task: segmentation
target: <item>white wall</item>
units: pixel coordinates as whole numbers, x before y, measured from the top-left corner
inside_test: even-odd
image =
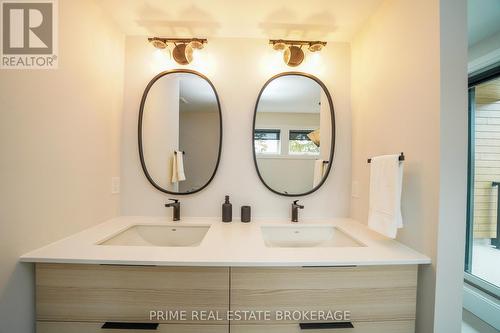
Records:
[[[381,154],[405,152],[402,206],[405,226],[398,234],[398,240],[430,256],[434,264],[420,267],[417,312],[417,332],[427,333],[434,332],[460,332],[461,288],[456,283],[462,276],[463,251],[465,223],[467,126],[465,61],[466,51],[464,44],[466,37],[465,1],[440,0],[436,1],[386,0],[355,38],[352,47],[353,161],[353,196],[351,206],[351,216],[361,221],[367,221],[369,173],[368,157]],[[449,75],[452,70],[456,75]]]
[[[118,214],[119,197],[110,194],[112,176],[119,175],[119,162],[120,117],[122,108],[123,38],[93,1],[85,0],[59,1],[59,70],[2,70],[0,76],[0,151],[2,156],[0,166],[0,333],[21,333],[34,332],[34,278],[32,264],[18,264],[19,255],[103,221]]]
[[[221,163],[218,172],[211,185],[200,193],[181,197],[183,216],[220,216],[221,204],[226,194],[231,195],[235,213],[239,211],[239,205],[251,204],[254,216],[289,218],[292,199],[276,195],[266,189],[259,179],[254,167],[252,148],[252,117],[257,96],[264,83],[273,75],[291,69],[284,65],[280,54],[273,51],[267,40],[251,39],[210,39],[205,49],[199,54],[203,60],[186,67],[195,69],[208,76],[216,87],[222,104],[223,124],[224,131]],[[332,173],[323,187],[313,194],[302,199],[306,207],[301,213],[303,217],[349,216],[351,152],[350,75],[350,48],[348,44],[330,43],[323,51],[307,59],[297,70],[310,72],[323,80],[333,97],[337,124],[337,142]],[[164,203],[169,196],[157,191],[148,183],[141,170],[137,150],[136,126],[140,97],[149,80],[161,70],[171,67],[167,64],[162,65],[162,59],[148,44],[145,37],[127,37],[126,44],[125,91],[122,157],[122,192],[121,211],[123,215],[152,215],[171,216],[171,212],[164,208]]]

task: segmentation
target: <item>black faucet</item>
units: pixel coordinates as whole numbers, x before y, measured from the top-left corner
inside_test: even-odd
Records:
[[[296,203],[300,200],[294,200],[292,204],[292,217],[291,221],[294,222],[298,222],[298,209],[302,209],[305,207],[302,205],[300,205]]]
[[[179,200],[175,199],[168,199],[170,200],[174,201],[173,202],[165,204],[165,207],[173,207],[173,221],[180,221],[180,204]]]

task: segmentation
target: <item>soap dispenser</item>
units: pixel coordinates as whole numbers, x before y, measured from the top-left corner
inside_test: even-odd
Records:
[[[226,194],[224,203],[222,206],[222,222],[231,222],[232,220],[232,205],[229,200],[229,196],[227,195]]]

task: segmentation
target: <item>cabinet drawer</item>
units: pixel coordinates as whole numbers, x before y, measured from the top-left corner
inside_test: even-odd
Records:
[[[150,311],[157,310],[193,311],[207,309],[226,313],[229,308],[229,269],[216,267],[212,268],[196,267],[161,267],[59,264],[36,264],[36,302],[37,320],[56,321],[103,322],[107,321],[148,322]],[[224,325],[225,321],[217,321],[217,324]],[[165,321],[164,323],[180,323],[173,321]]]
[[[148,330],[106,329],[102,329],[102,323],[65,322],[50,322],[38,321],[36,327],[36,332],[39,333],[106,333],[138,333],[142,332],[173,333],[228,333],[228,325],[212,325],[168,324],[160,324],[156,330]]]
[[[414,264],[403,266],[343,267],[305,268],[231,268],[231,310],[267,311],[271,313],[271,320],[266,323],[284,324],[300,322],[306,322],[308,318],[300,320],[273,320],[277,311],[285,312],[324,311],[350,311],[350,320],[376,322],[397,320],[402,321],[411,321],[415,319],[417,275],[417,268]],[[231,325],[252,324],[252,322],[237,321]]]
[[[298,324],[282,324],[260,325],[239,325],[235,326],[231,325],[231,333],[330,333],[328,332],[335,333],[415,333],[415,325],[414,321],[388,321],[386,322],[354,322],[353,324],[354,328],[328,329],[321,329],[301,330]]]

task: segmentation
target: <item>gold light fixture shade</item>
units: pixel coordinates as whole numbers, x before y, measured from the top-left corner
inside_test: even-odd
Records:
[[[307,134],[308,138],[318,147],[320,147],[320,129],[317,129]]]
[[[322,50],[324,45],[322,43],[318,42],[312,42],[309,46],[309,48],[308,48],[310,52],[317,52]]]
[[[292,45],[285,49],[283,58],[285,63],[289,66],[293,67],[297,67],[298,66],[303,62],[304,58],[304,53],[300,47]]]
[[[152,38],[151,43],[155,48],[160,49],[165,49],[167,46],[167,44],[163,41],[159,39],[153,39]]]
[[[192,40],[189,44],[190,47],[191,45],[191,48],[199,50],[203,49],[204,46],[202,41],[198,40],[199,39],[196,39]]]
[[[286,49],[287,47],[287,45],[283,42],[277,42],[273,44],[273,49],[277,51],[282,51]]]
[[[173,57],[176,62],[181,65],[187,65],[192,62],[193,58],[193,49],[190,45],[185,43],[180,43],[182,44],[177,44],[173,50]]]

